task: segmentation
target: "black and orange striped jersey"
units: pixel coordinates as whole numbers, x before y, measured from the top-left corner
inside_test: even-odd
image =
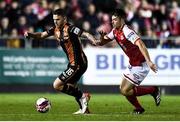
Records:
[[[70,65],[75,65],[87,63],[87,59],[82,49],[81,42],[80,44],[79,35],[80,37],[83,31],[77,27],[73,25],[71,25],[67,23],[67,24],[64,25],[63,29],[60,30],[59,28],[55,27],[50,28],[47,32],[49,36],[53,36],[54,35],[61,46],[66,54],[67,57],[69,61]]]

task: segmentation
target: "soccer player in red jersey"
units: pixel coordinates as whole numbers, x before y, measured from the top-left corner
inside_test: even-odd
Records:
[[[69,63],[66,70],[59,75],[55,80],[53,84],[54,89],[56,89],[56,90],[72,96],[74,96],[80,107],[80,109],[76,112],[73,114],[85,114],[89,113],[88,104],[89,98],[90,100],[90,95],[87,93],[82,93],[82,91],[78,89],[77,84],[78,81],[82,75],[83,75],[87,68],[88,63],[87,60],[85,53],[83,51],[79,38],[80,36],[84,36],[88,38],[93,45],[94,43],[94,37],[90,34],[73,25],[72,25],[67,22],[67,18],[64,14],[64,12],[62,9],[58,9],[53,12],[53,18],[55,26],[54,26],[48,30],[43,32],[34,32],[36,33],[25,32],[24,36],[27,38],[42,39],[46,38],[50,36],[54,36],[61,46],[67,57],[69,61]]]
[[[145,111],[143,107],[140,104],[137,99],[137,96],[140,96],[148,94],[152,95],[155,101],[157,107],[158,105],[159,107],[161,101],[159,88],[155,86],[140,86],[141,83],[147,75],[149,73],[150,69],[154,72],[156,73],[157,72],[157,68],[155,64],[151,61],[149,54],[145,45],[136,32],[127,25],[125,23],[125,19],[126,15],[124,11],[121,9],[117,9],[113,12],[112,17],[112,23],[113,27],[112,31],[108,34],[107,34],[102,31],[100,33],[100,40],[96,40],[96,45],[103,45],[111,41],[115,40],[122,49],[129,59],[129,65],[125,73],[120,86],[121,94],[125,96],[127,99],[135,108],[133,112],[136,114],[141,114]]]

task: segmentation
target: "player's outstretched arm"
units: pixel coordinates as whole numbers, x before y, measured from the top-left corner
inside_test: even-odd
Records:
[[[48,33],[45,31],[43,32],[33,32],[35,33],[30,32],[26,32],[24,33],[24,37],[28,39],[32,38],[37,39],[43,39],[48,37]]]
[[[90,42],[92,45],[96,46],[97,45],[97,41],[95,37],[89,33],[84,31],[82,34],[82,36],[87,38]]]
[[[139,48],[141,52],[145,58],[145,59],[147,63],[153,72],[154,70],[155,74],[157,71],[157,67],[151,60],[147,49],[145,45],[141,39],[138,39],[135,43]]]
[[[99,31],[100,37],[100,39],[98,43],[100,43],[98,45],[102,46],[106,44],[111,41],[113,41],[106,36],[108,34],[102,31]]]
[[[87,32],[83,32],[82,35],[83,37],[84,35],[87,39],[88,37],[88,39],[90,42],[92,44],[96,46],[101,46],[111,41],[113,41],[108,38],[109,37],[104,36],[107,34],[103,32],[99,32],[100,34],[100,39],[96,39],[93,35]]]

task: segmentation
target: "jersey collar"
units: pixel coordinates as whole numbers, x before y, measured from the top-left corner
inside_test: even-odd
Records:
[[[117,30],[122,31],[122,30],[125,25],[125,23],[119,28],[117,28]]]

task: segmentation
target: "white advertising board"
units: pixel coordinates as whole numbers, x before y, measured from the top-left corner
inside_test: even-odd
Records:
[[[119,85],[123,76],[124,75],[122,75],[129,63],[127,56],[124,53],[120,48],[108,49],[110,48],[87,48],[86,47],[85,52],[88,58],[88,68],[83,78],[83,84],[88,85]],[[158,67],[158,71],[159,72],[155,73],[151,71],[142,83],[142,85],[180,85],[180,49],[148,49],[149,52],[151,57],[152,61],[156,63]]]

